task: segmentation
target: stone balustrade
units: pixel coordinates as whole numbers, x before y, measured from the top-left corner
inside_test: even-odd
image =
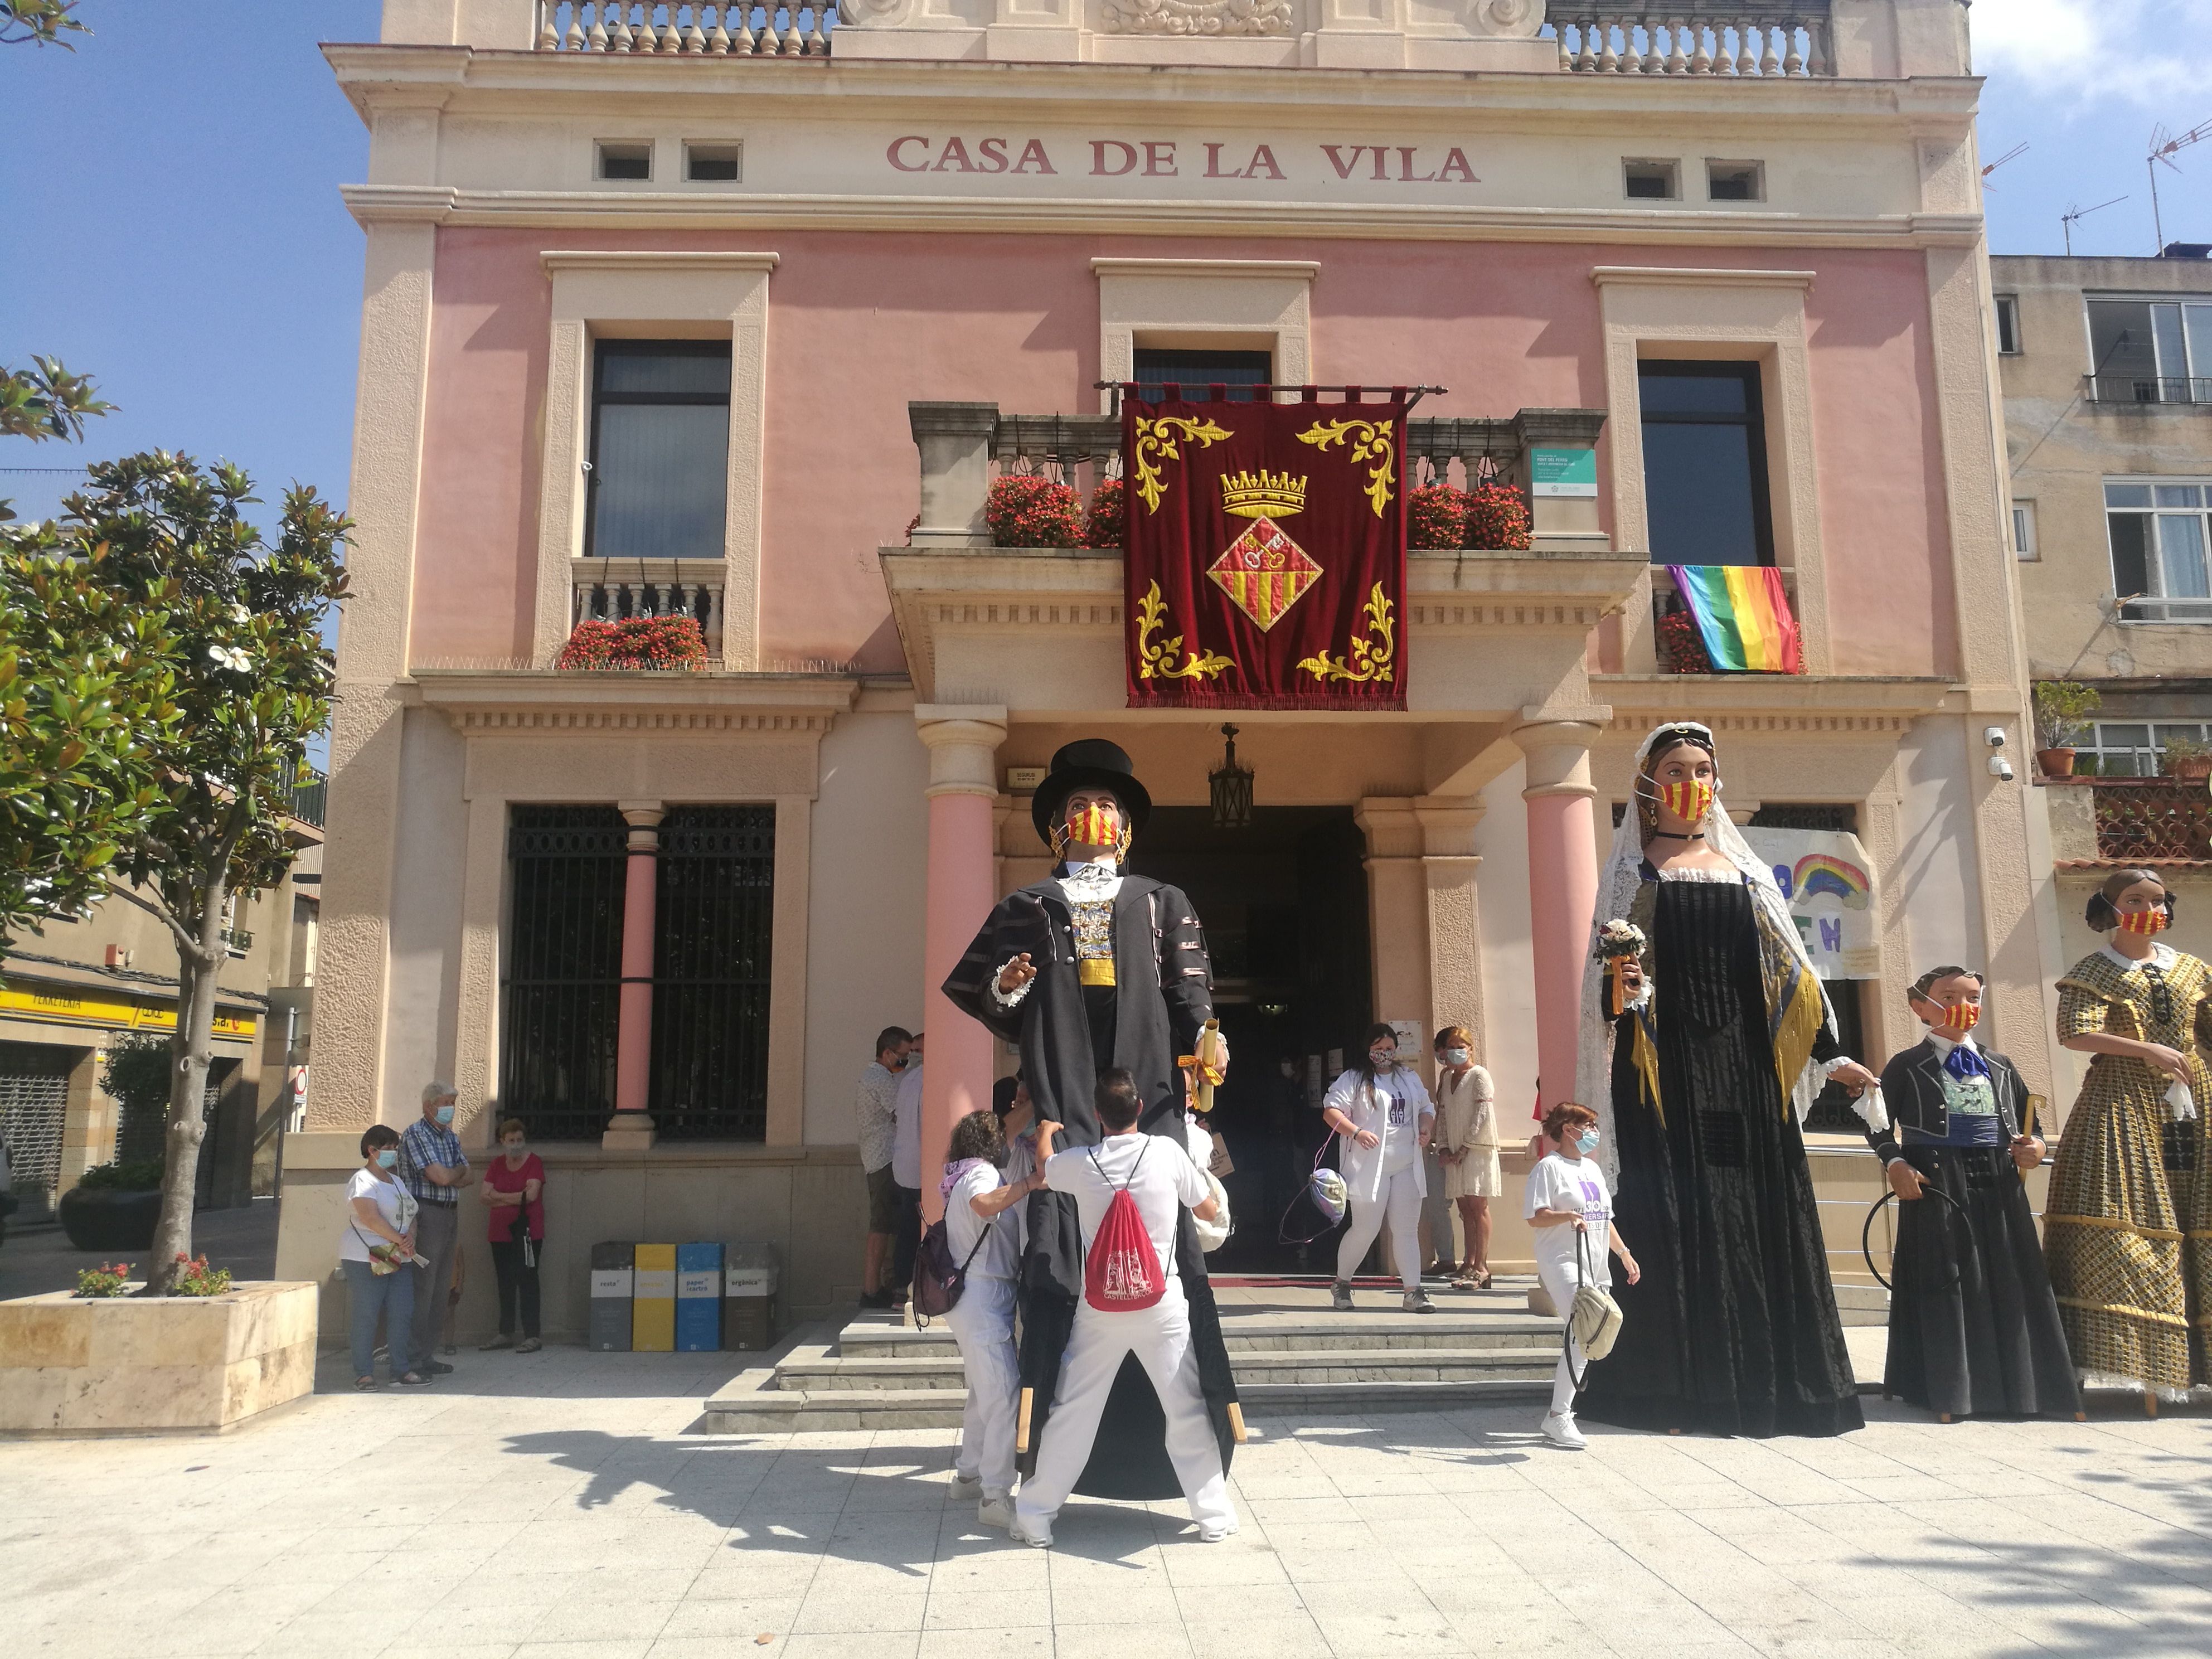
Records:
[[[1554,8],[1547,27],[1556,40],[1559,70],[1570,73],[1770,78],[1826,78],[1836,74],[1827,0],[1806,0],[1784,7],[1745,6],[1737,0],[1686,0],[1674,5],[1563,5]]]
[[[710,659],[720,657],[723,624],[724,568],[718,560],[654,560],[585,558],[573,561],[571,627],[587,620],[690,615],[699,620]]]
[[[534,49],[542,52],[710,56],[827,56],[837,20],[834,0],[811,0],[811,3],[678,3],[674,0],[535,0]]]

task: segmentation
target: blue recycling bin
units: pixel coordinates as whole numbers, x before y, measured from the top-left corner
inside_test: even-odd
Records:
[[[679,1352],[714,1352],[721,1349],[721,1306],[723,1290],[724,1245],[719,1242],[687,1243],[677,1247],[677,1270],[675,1346]]]

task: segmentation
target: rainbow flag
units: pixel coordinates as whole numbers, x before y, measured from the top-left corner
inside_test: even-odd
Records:
[[[1804,672],[1800,630],[1790,609],[1780,572],[1772,567],[1734,565],[1717,567],[1667,567],[1695,619],[1709,655],[1717,671],[1801,674]]]

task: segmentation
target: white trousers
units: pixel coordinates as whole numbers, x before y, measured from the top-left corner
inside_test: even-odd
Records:
[[[1014,1336],[1015,1286],[1012,1279],[969,1276],[960,1298],[945,1316],[961,1352],[967,1385],[956,1473],[963,1480],[981,1480],[987,1499],[1011,1496],[1014,1485],[1019,1374]]]
[[[1422,1203],[1418,1168],[1411,1166],[1394,1174],[1382,1175],[1380,1196],[1371,1200],[1354,1192],[1350,1200],[1350,1220],[1339,1246],[1336,1278],[1340,1280],[1351,1280],[1388,1219],[1394,1261],[1407,1291],[1419,1289],[1421,1262],[1418,1236]]]
[[[1562,1352],[1556,1368],[1550,1410],[1556,1414],[1571,1412],[1576,1394],[1575,1374],[1586,1370],[1587,1357],[1570,1333],[1564,1337]],[[1547,1266],[1539,1267],[1540,1281],[1563,1321],[1570,1316],[1579,1281],[1575,1269],[1557,1269]],[[1601,1288],[1610,1288],[1609,1278],[1596,1281]]]
[[[1099,1420],[1126,1354],[1135,1353],[1158,1394],[1165,1419],[1165,1445],[1194,1522],[1207,1531],[1236,1526],[1237,1521],[1213,1430],[1200,1390],[1197,1359],[1191,1345],[1188,1306],[1178,1282],[1170,1280],[1166,1296],[1152,1310],[1108,1314],[1079,1302],[1039,1450],[1035,1473],[1022,1483],[1017,1501],[1017,1523],[1032,1535],[1049,1535],[1054,1517],[1091,1456]]]

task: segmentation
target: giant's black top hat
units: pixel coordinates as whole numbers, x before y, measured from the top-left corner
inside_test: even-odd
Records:
[[[1133,831],[1143,829],[1152,806],[1149,793],[1135,777],[1130,756],[1116,744],[1103,738],[1085,738],[1062,746],[1053,757],[1048,775],[1032,798],[1032,821],[1040,836],[1050,844],[1050,826],[1070,793],[1080,787],[1109,789],[1125,807]]]

